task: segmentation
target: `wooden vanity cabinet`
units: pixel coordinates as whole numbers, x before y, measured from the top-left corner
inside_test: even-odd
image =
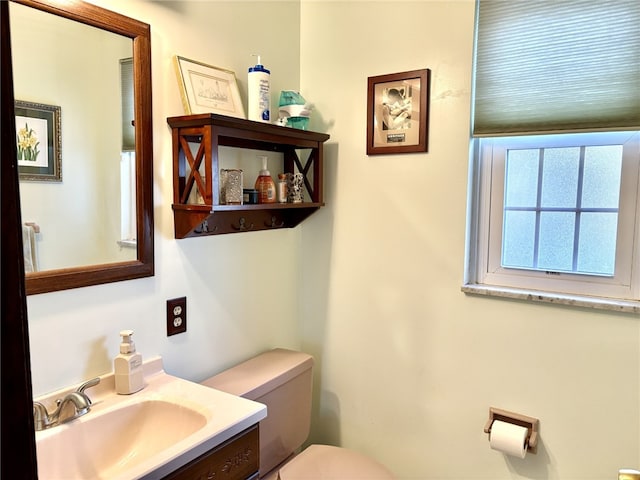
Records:
[[[209,451],[167,476],[162,480],[257,480],[259,468],[259,425],[255,425]]]
[[[176,238],[294,227],[323,205],[323,145],[330,135],[214,114],[199,114],[167,118],[172,131],[174,233]],[[225,205],[220,203],[220,167],[218,150],[220,146],[283,153],[282,171],[271,173],[275,181],[278,173],[302,173],[307,197],[304,203],[282,203],[242,205]],[[301,158],[300,152],[306,155]]]

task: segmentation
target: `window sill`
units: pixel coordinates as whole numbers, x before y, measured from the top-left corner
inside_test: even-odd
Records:
[[[468,284],[461,287],[462,293],[471,294],[500,297],[512,299],[556,304],[563,305],[597,309],[623,313],[640,314],[640,301],[611,299],[565,294],[567,295],[531,290],[527,290],[472,284]]]
[[[135,240],[120,240],[116,243],[122,248],[137,248],[137,241]]]

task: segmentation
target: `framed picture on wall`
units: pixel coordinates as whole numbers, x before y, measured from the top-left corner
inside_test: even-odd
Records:
[[[15,100],[15,113],[17,141],[17,155],[19,178],[26,181],[47,181],[62,182],[61,165],[61,108],[57,106]]]
[[[430,87],[430,69],[424,69],[392,74],[368,77],[367,106],[367,155],[424,152],[428,152],[429,91]]]
[[[187,114],[213,113],[241,118],[246,118],[234,72],[179,56],[175,56],[175,65],[183,103],[185,110]]]

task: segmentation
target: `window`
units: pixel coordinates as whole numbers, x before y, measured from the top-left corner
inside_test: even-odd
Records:
[[[135,150],[135,130],[133,125],[134,111],[133,58],[128,58],[120,60],[121,108],[122,117],[121,121],[122,141],[122,151],[120,161],[120,180],[121,232],[119,244],[123,247],[136,248],[137,229],[136,218],[136,173]]]
[[[636,132],[608,133],[495,138],[479,140],[477,169],[473,186],[476,230],[469,271],[474,273],[469,283],[493,287],[629,300],[640,299],[638,252],[638,195],[640,171],[640,134]]]
[[[136,175],[135,152],[130,151],[121,153],[120,171],[121,213],[121,225],[120,246],[136,247],[137,232],[136,211]]]
[[[640,313],[640,33],[640,3],[624,0],[543,2],[479,0],[477,13],[472,153],[469,188],[468,242],[464,291],[585,305]],[[616,25],[614,37],[608,36],[612,25]]]

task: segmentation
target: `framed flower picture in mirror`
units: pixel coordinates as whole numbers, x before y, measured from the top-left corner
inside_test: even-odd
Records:
[[[62,182],[61,163],[61,108],[57,106],[15,100],[15,109],[18,170],[20,180],[33,181],[49,181]]]

